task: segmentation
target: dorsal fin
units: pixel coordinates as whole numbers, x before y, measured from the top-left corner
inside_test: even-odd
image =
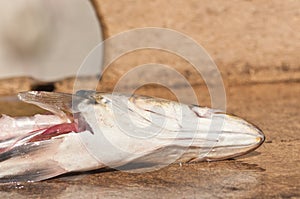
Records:
[[[72,106],[72,102],[77,101],[83,100],[84,98],[80,96],[64,93],[55,92],[35,91],[29,91],[25,92],[22,92],[18,94],[18,98],[23,101],[32,104],[36,105],[57,115],[63,118],[73,113],[77,112]]]

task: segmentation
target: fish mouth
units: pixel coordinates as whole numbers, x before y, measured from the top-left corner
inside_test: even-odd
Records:
[[[83,101],[92,101],[84,96],[62,93],[38,91],[26,91],[18,94],[18,98],[22,101],[26,103],[35,105],[49,112],[42,115],[38,114],[30,117],[21,117],[13,118],[5,115],[0,118],[0,153],[4,152],[22,144],[50,140],[50,139],[72,133],[80,133],[86,131],[88,131],[93,134],[92,130],[82,117],[80,111],[76,109],[76,104]]]
[[[59,99],[54,99],[50,97],[50,101],[46,101],[48,93],[46,92],[28,91],[30,92],[19,93],[18,97],[20,100],[30,104],[33,104],[49,112],[43,115],[37,114],[33,116],[27,117],[19,117],[13,118],[4,114],[0,119],[0,153],[10,150],[15,147],[28,143],[30,143],[48,140],[58,136],[70,133],[78,133],[85,130],[84,129],[80,129],[79,120],[74,117],[78,113],[73,113],[66,107],[69,107],[72,101],[72,94],[66,94],[62,95],[67,99],[63,99],[63,106],[56,106],[55,103],[59,102]],[[65,103],[68,101],[69,104]]]

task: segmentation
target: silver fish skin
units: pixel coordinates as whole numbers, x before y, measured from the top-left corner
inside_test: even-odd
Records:
[[[37,91],[22,92],[18,95],[22,101],[36,105],[53,113],[52,115],[38,115],[30,117],[14,118],[7,116],[0,117],[0,182],[40,181],[70,172],[87,171],[107,167],[132,169],[131,165],[143,163],[144,171],[153,167],[158,168],[176,162],[189,162],[222,160],[246,154],[258,148],[264,141],[265,137],[261,130],[248,122],[235,116],[228,115],[218,110],[192,105],[188,105],[163,99],[143,96],[109,93],[99,93],[88,91],[80,91],[74,95],[63,93]]]

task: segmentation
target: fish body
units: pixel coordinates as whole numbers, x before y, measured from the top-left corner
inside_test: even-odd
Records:
[[[258,128],[242,119],[228,115],[218,110],[175,102],[162,99],[143,96],[108,93],[98,93],[87,91],[80,91],[74,95],[62,93],[29,91],[19,94],[19,98],[24,101],[39,106],[44,109],[50,111],[53,115],[36,115],[31,117],[13,118],[6,116],[0,117],[0,182],[37,181],[43,180],[69,172],[93,170],[105,167],[117,168],[122,167],[131,169],[130,165],[142,163],[146,169],[155,165],[159,167],[168,165],[174,162],[188,162],[221,160],[239,156],[254,150],[262,144],[265,138],[262,132]]]

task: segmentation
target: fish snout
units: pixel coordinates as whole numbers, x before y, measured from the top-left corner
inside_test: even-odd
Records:
[[[216,143],[207,154],[206,159],[210,161],[217,160],[221,160],[236,157],[247,153],[252,151],[256,149],[263,143],[265,139],[265,135],[263,133],[259,128],[252,124],[240,118],[233,116],[229,115],[225,115],[222,130],[219,135]]]

